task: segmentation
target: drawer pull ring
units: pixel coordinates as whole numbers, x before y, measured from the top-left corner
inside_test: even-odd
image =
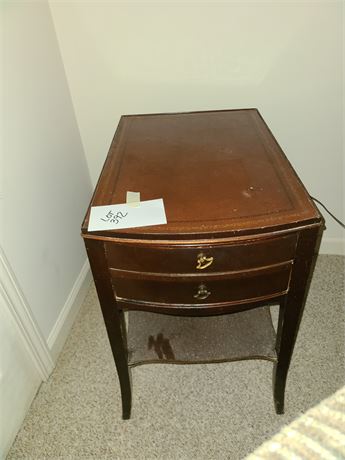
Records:
[[[198,291],[195,295],[194,293],[194,298],[202,300],[206,299],[211,293],[211,292],[207,290],[206,286],[204,284],[200,284],[198,290]]]
[[[214,259],[213,257],[207,257],[203,254],[202,253],[197,256],[197,264],[196,269],[200,269],[201,270],[206,268],[212,264]]]

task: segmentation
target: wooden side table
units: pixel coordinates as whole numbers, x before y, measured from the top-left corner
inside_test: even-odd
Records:
[[[129,419],[131,410],[130,367],[146,363],[200,363],[255,358],[267,359],[274,363],[273,382],[274,403],[277,413],[283,413],[285,384],[296,337],[323,228],[323,219],[265,123],[256,109],[122,116],[90,206],[125,203],[127,191],[140,191],[142,201],[163,198],[167,217],[167,225],[88,232],[89,209],[81,227],[119,378],[122,397],[123,419]],[[273,303],[279,304],[278,331],[274,332],[268,306]],[[129,311],[128,335],[123,311]]]

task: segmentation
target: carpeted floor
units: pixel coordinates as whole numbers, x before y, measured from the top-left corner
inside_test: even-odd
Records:
[[[345,459],[345,385],[342,388],[318,404],[284,427],[275,435],[246,457],[246,460],[271,460],[275,459],[308,460],[320,459],[329,460],[341,460]]]
[[[286,392],[286,414],[275,415],[271,391],[272,362],[264,361],[245,361],[229,363],[200,365],[167,365],[151,364],[134,368],[132,372],[134,397],[131,421],[121,421],[119,386],[114,365],[94,288],[90,290],[52,376],[40,389],[11,450],[7,459],[165,459],[169,460],[182,459],[242,459],[286,424],[345,384],[344,307],[344,258],[339,256],[319,256],[290,370]]]

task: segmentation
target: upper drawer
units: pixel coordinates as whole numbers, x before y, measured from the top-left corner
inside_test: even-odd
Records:
[[[105,246],[109,267],[122,270],[157,273],[184,273],[191,274],[198,273],[235,271],[272,265],[292,260],[294,256],[297,239],[297,233],[273,238],[253,240],[229,245],[204,245],[189,247],[169,247],[161,248],[145,247],[127,244],[117,244],[106,241]]]

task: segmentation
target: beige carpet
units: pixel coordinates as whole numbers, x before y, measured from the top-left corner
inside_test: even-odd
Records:
[[[9,454],[8,459],[219,459],[242,459],[289,422],[345,384],[344,309],[344,258],[337,256],[319,256],[289,375],[286,393],[286,414],[278,416],[274,411],[271,390],[272,363],[265,361],[245,361],[229,363],[201,365],[169,365],[151,364],[134,368],[132,372],[134,393],[132,419],[128,421],[121,421],[120,398],[117,377],[94,289],[91,289],[64,349],[57,366],[49,381],[43,384]]]
[[[246,460],[271,460],[275,459],[310,460],[318,459],[333,460],[345,459],[345,386],[316,406],[310,409],[263,444],[246,458]]]

